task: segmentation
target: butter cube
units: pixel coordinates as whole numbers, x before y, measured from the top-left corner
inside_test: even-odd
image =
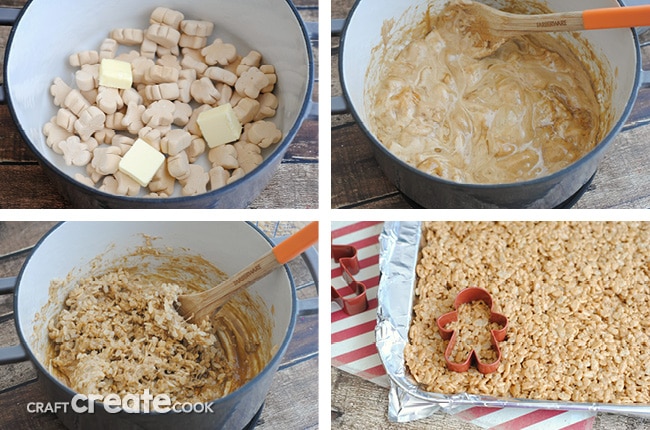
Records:
[[[242,126],[230,104],[229,103],[201,112],[197,118],[197,123],[200,129],[204,139],[208,146],[212,148],[231,142],[238,140],[241,134]]]
[[[103,58],[100,64],[99,73],[99,85],[107,87],[122,89],[127,89],[131,87],[133,81],[131,64],[128,62],[107,58]]]
[[[165,160],[165,156],[142,139],[138,138],[120,161],[118,166],[119,170],[126,174],[142,186],[146,187]]]

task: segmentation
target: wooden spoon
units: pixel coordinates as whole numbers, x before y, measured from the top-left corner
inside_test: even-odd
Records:
[[[492,55],[511,37],[536,32],[576,31],[615,28],[625,28],[650,25],[650,5],[594,9],[582,11],[527,15],[504,12],[486,5],[469,0],[456,0],[450,4],[450,10],[458,16],[462,16],[467,27],[462,30],[467,34],[478,34],[479,38],[474,38],[475,44],[468,53],[473,57],[479,59]]]
[[[318,240],[318,222],[312,222],[280,243],[254,262],[217,286],[203,292],[179,296],[177,311],[190,322],[197,323],[206,317],[210,317],[228,301],[233,294],[242,289],[247,287],[298,256]]]
[[[605,8],[580,11],[545,14],[524,15],[504,12],[486,5],[472,1],[472,2],[461,2],[462,9],[474,15],[481,21],[476,24],[487,26],[497,34],[515,35],[536,32],[577,31],[599,29],[624,28],[650,25],[650,5]]]

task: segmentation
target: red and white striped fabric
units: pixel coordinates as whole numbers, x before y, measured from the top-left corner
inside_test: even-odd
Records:
[[[332,365],[342,370],[385,387],[389,387],[389,381],[376,350],[374,329],[376,321],[377,291],[379,280],[379,250],[378,237],[383,227],[383,222],[332,222],[332,244],[349,245],[357,247],[360,272],[354,276],[356,280],[364,283],[367,287],[368,309],[359,315],[348,316],[332,301],[331,318],[331,349]],[[497,430],[591,430],[596,413],[577,411],[540,410],[519,408],[496,408],[468,406],[454,409],[453,416],[483,428]],[[343,296],[353,294],[342,277],[340,265],[331,260],[331,283]]]
[[[332,302],[331,325],[331,350],[332,362],[335,367],[388,388],[389,382],[375,346],[375,340],[374,329],[376,324],[377,290],[379,279],[379,270],[378,266],[379,252],[378,237],[383,227],[383,222],[338,223],[332,222],[332,243],[337,244],[355,246],[361,272],[353,276],[356,280],[364,283],[367,289],[368,309],[360,314],[349,316],[342,311],[339,306]],[[342,277],[342,271],[340,265],[332,260],[332,269],[331,273],[332,285],[344,296],[353,294]]]

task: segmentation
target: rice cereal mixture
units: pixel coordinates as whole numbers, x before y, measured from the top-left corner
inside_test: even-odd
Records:
[[[71,388],[80,393],[105,395],[111,393],[120,395],[141,393],[148,388],[152,395],[168,394],[172,401],[209,401],[223,396],[236,389],[257,373],[264,364],[251,357],[246,371],[240,369],[232,337],[228,333],[228,323],[222,319],[215,323],[216,337],[212,321],[203,321],[199,326],[186,322],[173,307],[182,289],[177,285],[150,281],[118,268],[101,276],[81,280],[70,292],[60,313],[48,323],[51,351],[50,369]],[[260,345],[246,344],[250,355],[261,349]],[[231,328],[232,333],[241,328]]]
[[[490,322],[490,308],[481,300],[462,304],[457,309],[458,319],[447,324],[444,328],[447,330],[452,330],[457,331],[457,340],[450,354],[450,360],[455,363],[463,363],[467,358],[473,349],[476,357],[484,363],[492,363],[497,360],[497,353],[491,342],[490,330],[500,330],[504,327],[495,322]]]
[[[624,403],[650,403],[650,296],[647,291],[650,284],[650,223],[637,222],[432,222],[423,224],[424,245],[417,268],[418,279],[412,324],[405,352],[406,365],[424,390],[447,394],[466,393],[520,398],[585,402]],[[455,297],[462,289],[473,286],[484,288],[493,296],[493,312],[503,313],[509,320],[506,340],[499,343],[503,356],[497,372],[482,376],[473,366],[467,373],[455,373],[446,368],[443,355],[448,342],[441,339],[436,326],[436,318],[452,310]]]

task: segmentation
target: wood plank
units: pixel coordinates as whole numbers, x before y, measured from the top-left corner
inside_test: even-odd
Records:
[[[28,162],[35,163],[37,159],[22,138],[14,122],[7,105],[0,105],[0,139],[3,143],[0,147],[0,163],[13,163]]]
[[[593,429],[598,430],[618,430],[622,429],[631,430],[636,430],[647,429],[650,424],[650,420],[620,415],[610,414],[598,414],[594,423]]]
[[[33,245],[46,233],[58,223],[55,222],[46,222],[40,221],[36,222],[22,221],[0,221],[0,256],[22,248]],[[0,259],[0,276],[8,276],[15,270],[14,276],[27,255],[21,254],[9,259]],[[16,261],[17,265],[9,267],[8,262]]]
[[[40,383],[35,380],[12,390],[0,393],[0,404],[4,406],[0,410],[0,420],[6,428],[33,430],[47,429],[48,430],[63,430],[66,428],[58,419],[54,413],[27,413],[27,406],[29,402],[47,402],[47,397]]]
[[[306,9],[304,8],[317,8],[318,6],[318,2],[314,0],[292,0],[291,2],[294,4],[301,13]]]
[[[344,372],[332,366],[331,371],[332,400],[331,411],[331,429],[361,428],[390,430],[395,429],[434,429],[461,430],[478,429],[479,427],[471,425],[445,414],[439,413],[425,419],[408,423],[390,423],[388,417],[388,390],[362,379]]]
[[[26,4],[28,0],[2,0],[1,5],[3,7],[21,7]]]
[[[332,162],[331,190],[332,204],[333,208],[351,208],[370,201],[381,201],[384,196],[395,195],[397,190],[382,173],[373,155],[370,141],[361,130],[358,125],[349,123],[332,128],[332,148],[331,152]]]
[[[0,392],[5,390],[12,391],[14,387],[18,386],[27,382],[34,381],[37,376],[36,370],[32,363],[28,361],[24,362],[14,363],[0,366]],[[1,409],[5,409],[6,403],[0,398]],[[18,340],[7,343],[7,345],[16,345]],[[5,342],[6,340],[5,336],[0,336],[0,342]],[[3,422],[1,418],[0,417],[0,422]]]
[[[632,125],[639,124],[647,124],[650,119],[648,117],[648,113],[650,110],[650,89],[641,89],[638,93],[636,101],[628,119],[627,123]]]
[[[278,372],[274,377],[270,395],[266,398],[263,412],[257,428],[262,429],[318,429],[318,378],[314,376],[318,375],[318,360],[314,358]]]
[[[345,18],[349,10],[351,9],[355,2],[354,0],[331,0],[332,18]]]
[[[304,208],[306,209],[318,207],[318,164],[314,163],[282,163],[268,185],[258,198],[255,199],[249,207],[253,209],[262,208]]]
[[[629,130],[618,135],[600,165],[588,192],[581,198],[575,206],[577,208],[646,208],[650,207],[650,176],[647,171],[650,164],[650,154],[647,143],[650,138],[650,126],[644,126]]]
[[[392,193],[381,196],[365,201],[360,201],[352,205],[341,207],[343,209],[349,208],[358,209],[402,209],[421,208],[416,203],[410,200],[403,194],[396,190]]]
[[[54,185],[45,174],[40,165],[36,164],[0,164],[0,184],[2,184],[2,193],[0,193],[0,209],[12,208],[13,209],[33,209],[48,208],[53,209],[70,208],[71,206],[58,192]]]
[[[310,315],[308,316],[298,316],[294,333],[288,346],[282,361],[281,367],[289,367],[297,363],[317,357],[318,351],[318,315]]]
[[[283,162],[294,162],[318,162],[318,120],[305,120],[287,150],[283,158]]]

